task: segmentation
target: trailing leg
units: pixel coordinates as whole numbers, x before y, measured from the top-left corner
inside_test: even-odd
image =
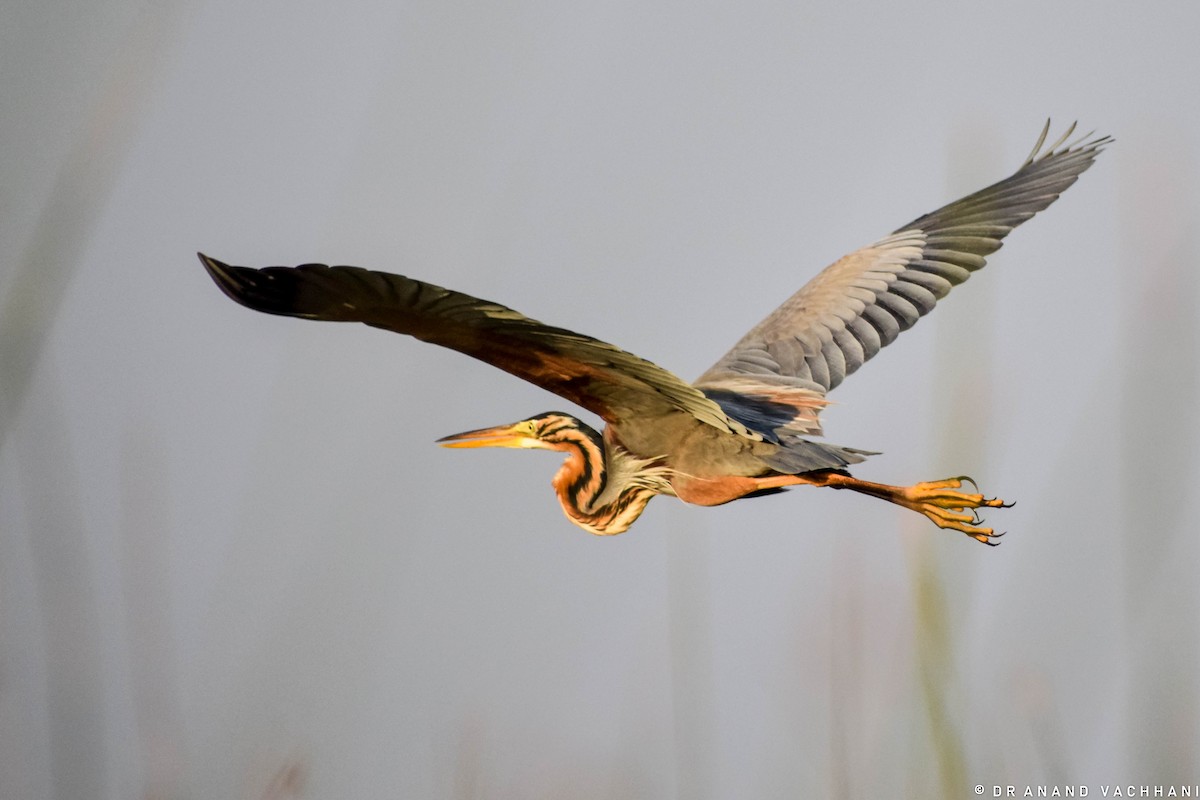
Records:
[[[977,489],[973,480],[965,476],[921,483],[902,487],[859,480],[844,472],[828,470],[793,475],[781,475],[759,480],[759,488],[764,489],[801,484],[846,489],[880,498],[920,513],[942,528],[959,531],[987,545],[996,545],[1003,534],[982,526],[983,521],[978,512],[980,508],[1003,508],[1011,505],[997,498],[987,498],[981,494],[958,491],[965,480]]]

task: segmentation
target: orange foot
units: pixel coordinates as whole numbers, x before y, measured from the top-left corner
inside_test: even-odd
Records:
[[[998,498],[986,498],[980,493],[966,493],[954,490],[961,488],[964,481],[969,482],[974,489],[979,489],[974,480],[966,475],[952,478],[920,483],[907,487],[900,487],[897,496],[888,499],[922,514],[942,528],[959,531],[983,543],[993,546],[1000,543],[996,540],[1004,534],[982,526],[983,520],[977,511],[981,508],[1005,508],[1013,506]]]

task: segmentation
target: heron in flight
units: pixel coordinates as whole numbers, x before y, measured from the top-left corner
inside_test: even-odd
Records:
[[[1067,144],[1075,125],[1046,149],[1047,124],[1028,158],[1012,176],[919,218],[827,267],[749,332],[693,384],[610,343],[531,319],[508,307],[403,276],[349,266],[241,267],[198,255],[214,281],[234,301],[261,312],[319,320],[358,322],[457,350],[522,378],[598,415],[608,424],[600,433],[569,413],[548,412],[514,423],[455,434],[439,440],[446,447],[502,447],[558,450],[567,456],[551,482],[568,519],[593,534],[612,535],[626,531],[656,494],[672,495],[688,503],[709,506],[804,485],[853,490],[917,511],[939,526],[993,545],[1000,534],[982,524],[979,509],[1007,507],[1001,499],[985,497],[966,475],[898,487],[854,478],[847,469],[875,452],[816,441],[827,394],[982,266],[1011,230],[1051,204],[1084,172],[1111,138],[1084,136]]]

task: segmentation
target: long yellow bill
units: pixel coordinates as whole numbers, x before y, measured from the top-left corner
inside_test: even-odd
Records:
[[[469,431],[446,436],[436,441],[444,447],[457,448],[505,447],[512,448],[523,448],[538,447],[539,441],[531,436],[527,427],[522,422],[515,425],[506,425]]]

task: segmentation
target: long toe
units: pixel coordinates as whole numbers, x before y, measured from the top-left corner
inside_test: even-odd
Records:
[[[982,527],[984,520],[973,508],[969,514],[957,512],[931,505],[927,505],[914,509],[921,513],[941,528],[961,532],[985,544],[994,545],[1000,544],[996,539],[1003,536],[1003,532],[997,534],[992,528]]]

